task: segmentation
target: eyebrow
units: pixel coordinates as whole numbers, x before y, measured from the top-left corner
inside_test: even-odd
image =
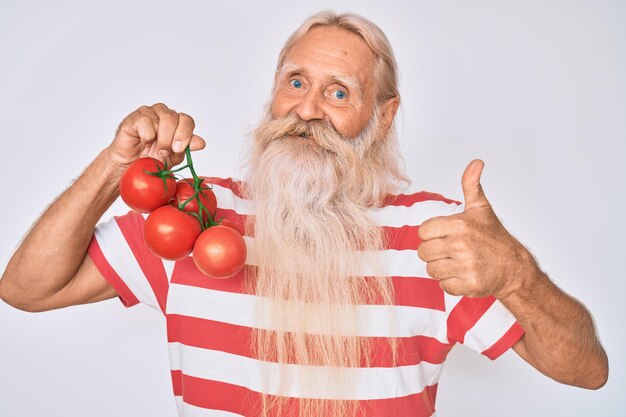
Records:
[[[341,84],[352,90],[357,92],[358,94],[363,95],[363,89],[360,82],[354,77],[340,74],[329,77],[332,82]],[[286,74],[290,74],[288,75],[299,73],[306,74],[306,72],[303,68],[291,63],[286,63],[280,68],[276,71],[277,78],[282,78]]]

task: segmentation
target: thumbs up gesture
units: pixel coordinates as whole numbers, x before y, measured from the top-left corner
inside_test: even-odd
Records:
[[[418,255],[427,265],[427,273],[439,282],[441,289],[453,295],[464,295],[474,297],[481,297],[493,295],[497,298],[501,298],[515,291],[522,283],[523,278],[539,268],[528,250],[505,229],[495,214],[483,191],[480,181],[484,164],[481,160],[474,160],[469,163],[462,177],[462,185],[465,202],[464,212],[449,216],[436,217],[423,222],[418,231],[418,236],[422,241],[418,249]]]

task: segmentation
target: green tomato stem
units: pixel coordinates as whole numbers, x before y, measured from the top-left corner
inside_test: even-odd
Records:
[[[203,231],[212,226],[216,225],[213,216],[210,212],[202,203],[200,197],[200,193],[202,189],[202,183],[204,180],[197,175],[194,168],[190,149],[188,145],[185,150],[185,154],[187,162],[186,167],[188,167],[191,173],[193,178],[193,182],[194,194],[190,199],[195,198],[198,204],[198,214],[201,224],[201,228]],[[207,222],[204,221],[203,210],[207,215]],[[182,205],[184,206],[189,200],[188,200]]]

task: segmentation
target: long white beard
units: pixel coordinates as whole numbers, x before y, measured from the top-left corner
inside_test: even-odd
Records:
[[[376,226],[368,214],[367,207],[380,206],[387,193],[394,191],[390,179],[398,166],[379,168],[396,155],[393,145],[387,146],[391,155],[368,155],[376,142],[385,140],[376,136],[380,130],[378,111],[361,134],[353,139],[346,139],[337,134],[330,124],[322,121],[304,122],[294,115],[279,119],[267,118],[257,129],[246,183],[248,192],[255,205],[255,218],[247,226],[254,235],[253,255],[258,264],[257,275],[248,279],[249,291],[268,300],[267,309],[257,313],[266,315],[275,331],[253,330],[252,346],[260,360],[289,364],[320,366],[339,368],[369,366],[371,344],[366,337],[357,337],[359,325],[356,306],[362,304],[393,304],[393,290],[390,279],[386,277],[365,281],[360,273],[363,269],[361,252],[376,252],[384,247],[384,238],[381,228]],[[357,401],[303,399],[298,402],[299,416],[348,416],[356,412]],[[333,387],[340,397],[354,398],[350,391],[351,381],[343,381],[338,371],[330,380],[316,380],[309,374],[291,382],[283,375],[280,382],[281,392],[291,384],[322,384]],[[280,412],[284,404],[278,397],[264,397],[264,416],[271,407]],[[380,270],[380,265],[368,265],[368,270]],[[395,352],[395,339],[392,343]]]

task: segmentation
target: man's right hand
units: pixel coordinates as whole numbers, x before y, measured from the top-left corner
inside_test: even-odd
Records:
[[[27,311],[41,311],[104,300],[115,296],[116,292],[101,274],[86,253],[97,222],[118,196],[119,179],[127,167],[138,158],[144,156],[154,157],[173,166],[183,161],[185,148],[189,145],[191,150],[204,149],[205,141],[193,133],[195,126],[193,119],[186,114],[173,111],[161,103],[150,106],[143,106],[127,116],[120,125],[113,141],[93,162],[83,173],[42,215],[25,238],[11,259],[0,281],[0,298],[9,304]]]
[[[169,108],[164,103],[158,103],[151,106],[142,106],[127,116],[120,124],[114,140],[107,148],[111,164],[119,168],[118,172],[123,172],[128,166],[138,158],[148,156],[167,162],[169,166],[175,166],[183,161],[185,148],[189,145],[192,151],[203,149],[205,145],[204,139],[197,135],[193,134],[195,123],[192,117],[184,113],[179,113]]]

